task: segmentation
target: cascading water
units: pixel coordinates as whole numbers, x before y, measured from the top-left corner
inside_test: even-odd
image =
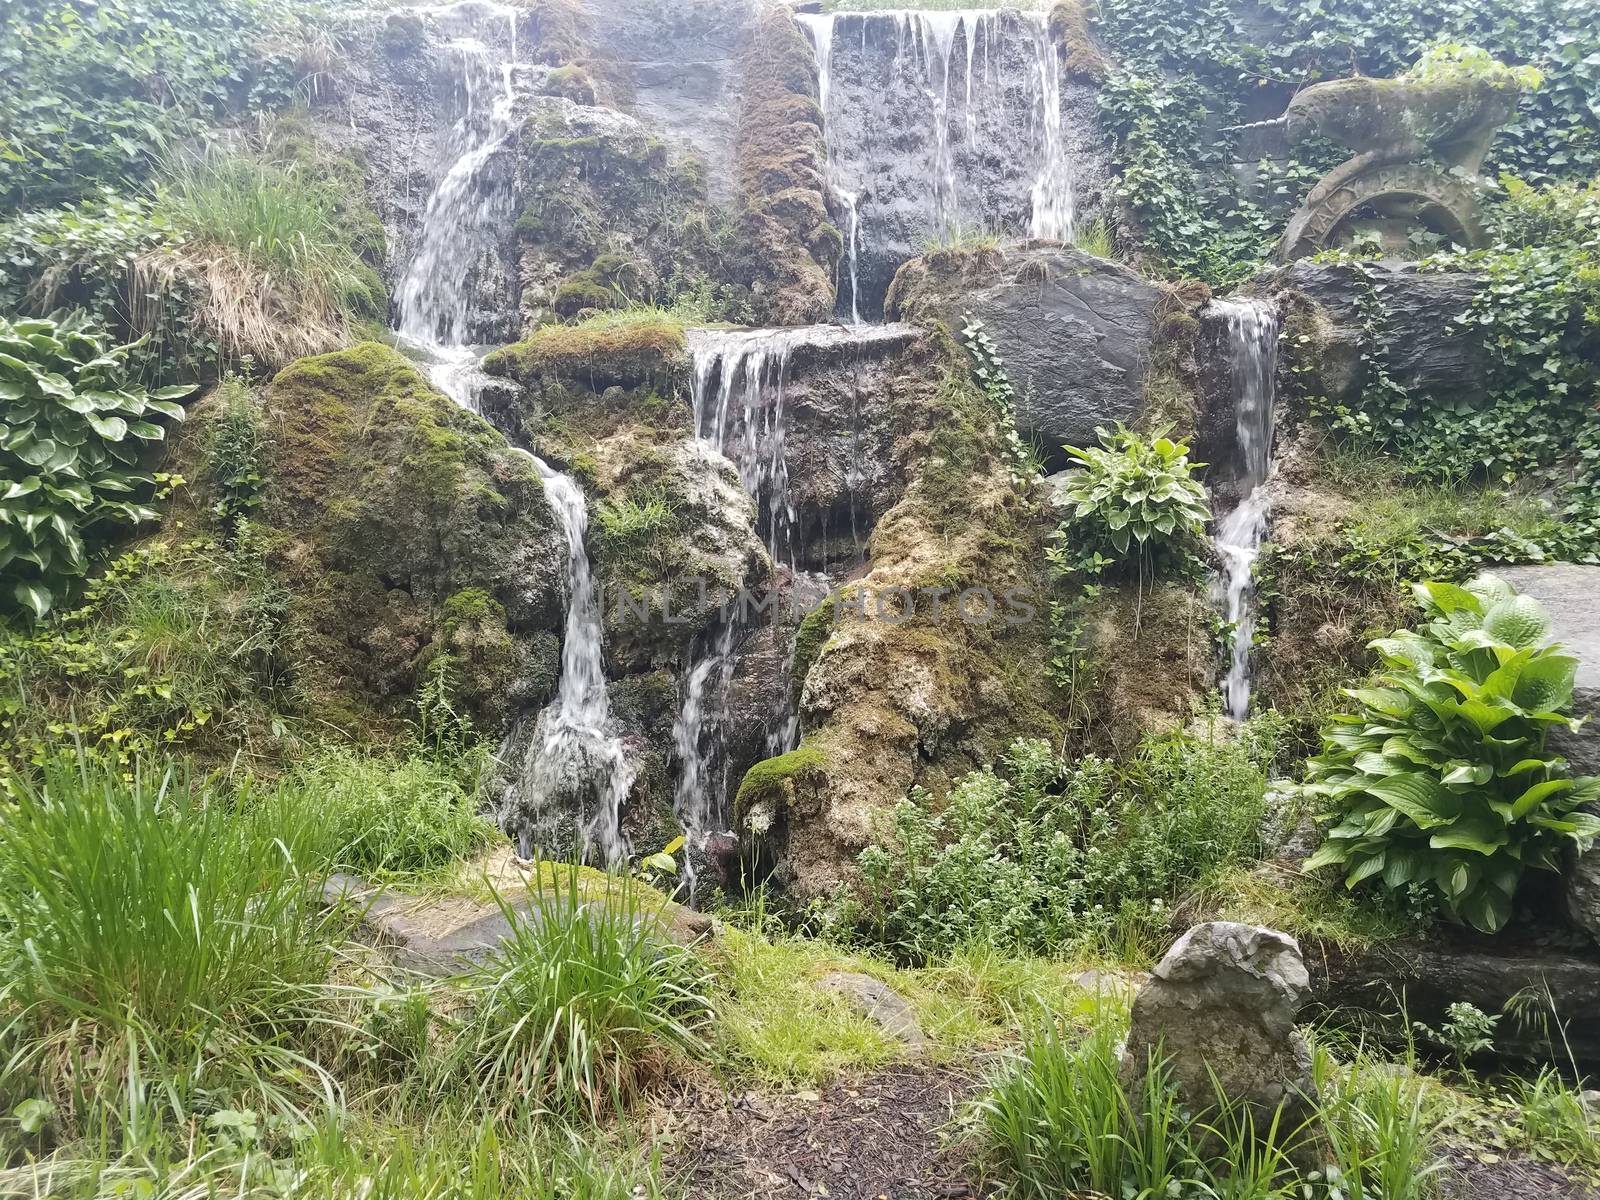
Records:
[[[555,844],[557,815],[570,811],[588,815],[582,826],[584,855],[612,863],[626,856],[628,848],[620,829],[620,810],[636,774],[620,739],[613,734],[601,648],[601,612],[586,553],[587,510],[582,490],[573,480],[535,459],[549,497],[562,523],[568,542],[568,603],[557,697],[539,716],[522,764],[520,779],[508,808],[519,813],[517,834],[520,854],[528,858],[538,843]]]
[[[816,53],[827,150],[827,177],[846,238],[852,320],[881,301],[882,274],[918,252],[924,240],[951,241],[974,229],[1066,240],[1072,238],[1075,220],[1072,169],[1063,122],[1060,58],[1044,14],[1010,10],[891,10],[882,12],[802,14]],[[863,259],[873,261],[871,294],[863,296]],[[860,38],[838,36],[845,23]]]
[[[1232,630],[1228,669],[1222,689],[1225,710],[1230,719],[1243,720],[1248,713],[1251,693],[1251,658],[1255,625],[1253,569],[1267,527],[1268,505],[1266,483],[1271,473],[1279,315],[1271,301],[1246,300],[1214,301],[1212,306],[1226,324],[1233,389],[1238,460],[1237,499],[1233,509],[1217,521],[1214,542],[1222,566],[1213,591]]]
[[[512,199],[509,189],[488,182],[485,169],[513,132],[518,98],[515,86],[517,9],[473,1],[437,11],[456,25],[464,20],[483,33],[494,24],[505,37],[505,49],[474,36],[457,37],[444,47],[458,67],[457,98],[461,110],[444,144],[449,165],[427,201],[418,229],[412,258],[396,287],[396,333],[429,359],[429,374],[435,385],[465,407],[476,408],[478,354],[471,305],[477,281],[497,253],[497,240],[509,219]]]
[[[460,71],[456,91],[461,110],[446,140],[447,167],[428,200],[417,231],[413,255],[396,289],[396,333],[430,360],[429,374],[436,386],[465,408],[477,410],[482,349],[471,311],[478,278],[493,267],[512,202],[510,191],[491,176],[490,162],[514,132],[517,106],[516,9],[476,0],[427,11],[446,27],[504,36],[504,46],[475,36],[456,37],[445,48]],[[508,827],[515,826],[521,854],[531,855],[538,841],[557,845],[555,817],[560,810],[580,813],[585,854],[614,862],[628,852],[620,827],[620,808],[635,774],[611,725],[602,656],[600,610],[586,552],[587,511],[583,492],[576,482],[530,454],[569,545],[566,579],[568,604],[557,698],[538,716],[519,774],[504,800]],[[500,87],[488,107],[482,102],[497,79]]]
[[[784,393],[789,357],[795,346],[817,335],[815,330],[802,328],[747,331],[690,331],[689,348],[693,359],[692,406],[695,434],[736,464],[745,490],[754,498],[773,564],[794,568],[799,532],[784,451],[786,424]],[[727,789],[724,725],[739,639],[751,614],[737,606],[724,616],[686,679],[672,737],[680,764],[673,809],[691,847],[702,848],[707,835],[727,826],[723,805]],[[768,719],[768,753],[790,750],[798,726],[786,703]]]

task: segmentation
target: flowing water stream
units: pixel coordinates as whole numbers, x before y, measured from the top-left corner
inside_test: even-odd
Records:
[[[1228,668],[1222,689],[1225,712],[1236,721],[1248,716],[1251,693],[1251,658],[1256,620],[1254,605],[1254,564],[1267,529],[1268,497],[1265,485],[1271,474],[1279,316],[1271,301],[1243,299],[1212,302],[1226,324],[1234,403],[1238,463],[1237,498],[1234,508],[1218,519],[1213,540],[1222,566],[1213,591],[1231,629]]]
[[[417,231],[412,257],[396,287],[396,334],[426,358],[433,383],[464,408],[477,411],[483,350],[473,316],[473,300],[480,278],[496,269],[500,239],[509,222],[513,196],[492,170],[492,161],[514,133],[518,112],[516,29],[518,9],[477,0],[424,11],[453,36],[443,48],[459,70],[455,88],[459,112],[445,141],[446,168],[428,200]],[[620,810],[635,773],[612,726],[601,649],[601,612],[586,551],[587,511],[583,490],[575,481],[530,454],[569,545],[566,575],[567,610],[557,696],[538,716],[517,774],[504,803],[505,820],[524,857],[558,842],[561,813],[577,813],[585,855],[612,863],[628,853],[620,827]]]
[[[1061,113],[1062,91],[1058,52],[1044,13],[991,9],[957,11],[908,9],[860,13],[802,14],[817,60],[827,154],[827,179],[845,228],[851,320],[859,325],[863,306],[860,260],[875,236],[909,237],[907,205],[925,204],[920,236],[947,243],[971,232],[1001,232],[988,227],[1003,206],[996,195],[1028,180],[1025,212],[1010,212],[1000,218],[1007,227],[1040,238],[1071,240],[1076,222],[1072,175]],[[924,173],[913,196],[902,195],[873,168],[883,166],[881,155],[841,141],[863,125],[864,114],[847,112],[851,104],[885,102],[865,120],[867,129],[881,138],[891,157],[904,154],[902,143],[927,145]],[[1027,158],[996,171],[987,152],[996,124],[1025,125],[1017,139]],[[872,72],[872,86],[847,95],[835,86],[836,54],[848,48],[853,70]],[[845,21],[859,26],[860,46],[842,47],[837,33]],[[884,77],[892,94],[904,95],[909,86],[919,98],[907,110],[881,91]]]

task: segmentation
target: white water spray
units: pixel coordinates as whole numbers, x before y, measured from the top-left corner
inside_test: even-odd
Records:
[[[396,289],[396,333],[427,356],[432,382],[464,408],[477,410],[482,348],[474,345],[472,299],[477,279],[496,254],[512,205],[509,190],[489,178],[489,163],[515,130],[516,10],[480,0],[426,11],[443,25],[483,34],[505,32],[507,49],[503,52],[478,37],[459,36],[445,47],[461,72],[456,86],[461,110],[446,142],[449,165],[424,208],[413,255]],[[555,847],[555,818],[562,810],[579,812],[585,854],[613,863],[628,852],[620,827],[620,809],[635,774],[611,725],[601,649],[600,607],[586,553],[587,511],[583,492],[576,482],[530,454],[566,536],[569,549],[566,576],[568,603],[557,697],[538,717],[519,775],[506,800],[506,814],[516,822],[520,853],[532,855],[538,838]],[[486,112],[482,100],[498,78],[498,89]]]
[[[1248,714],[1251,692],[1250,662],[1256,622],[1253,569],[1267,527],[1268,499],[1264,485],[1272,472],[1273,413],[1280,316],[1271,302],[1254,300],[1213,301],[1213,307],[1226,321],[1235,411],[1236,437],[1239,457],[1238,500],[1231,511],[1219,519],[1213,539],[1222,565],[1213,593],[1232,629],[1228,669],[1222,689],[1225,711],[1233,720],[1243,720]]]
[[[1033,152],[1026,230],[1031,237],[1071,240],[1076,220],[1072,168],[1061,112],[1061,73],[1058,49],[1049,31],[1047,14],[1012,10],[979,9],[962,11],[905,9],[862,13],[809,14],[799,17],[810,33],[819,69],[819,93],[827,145],[828,180],[850,226],[846,247],[850,265],[853,320],[859,323],[860,302],[857,264],[863,223],[870,230],[871,179],[845,179],[835,132],[838,116],[833,62],[836,22],[847,17],[861,22],[863,54],[870,22],[894,22],[894,76],[909,75],[921,89],[932,140],[932,160],[927,184],[929,233],[942,242],[958,238],[982,206],[981,180],[964,179],[958,165],[953,129],[963,130],[962,147],[972,148],[981,142],[980,117],[1006,110],[1007,80],[994,78],[992,67],[997,45],[1021,36],[1035,67],[1022,82],[1030,105]],[[961,106],[959,121],[952,104]]]

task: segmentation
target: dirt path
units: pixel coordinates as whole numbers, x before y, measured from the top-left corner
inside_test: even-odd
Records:
[[[979,1196],[967,1176],[960,1148],[944,1146],[953,1108],[976,1090],[972,1073],[915,1065],[902,1065],[817,1091],[778,1096],[749,1095],[730,1097],[711,1092],[686,1097],[675,1130],[680,1149],[666,1166],[682,1179],[686,1194],[698,1200],[788,1200],[824,1196],[840,1200],[965,1200]]]

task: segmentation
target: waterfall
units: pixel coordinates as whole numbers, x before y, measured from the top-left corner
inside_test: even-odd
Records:
[[[541,834],[547,843],[554,840],[556,816],[565,810],[589,815],[582,825],[584,855],[613,864],[626,856],[628,848],[620,828],[620,810],[636,774],[620,740],[612,733],[602,650],[600,602],[593,584],[586,548],[587,513],[583,492],[575,481],[535,459],[549,498],[562,523],[569,547],[567,576],[568,602],[557,696],[539,715],[508,808],[520,815],[519,853],[531,858]]]
[[[1058,50],[1050,34],[1047,14],[1008,9],[906,10],[800,15],[816,54],[827,154],[826,174],[850,266],[850,317],[858,323],[863,310],[876,311],[892,268],[921,251],[923,240],[950,242],[973,230],[1065,240],[1073,235],[1075,221],[1073,175],[1062,115],[1062,81]],[[855,22],[861,37],[840,38],[841,22]],[[872,263],[864,286],[862,263]],[[846,312],[841,279],[839,311]]]
[[[476,409],[477,365],[482,356],[473,349],[472,297],[485,263],[494,261],[498,240],[510,219],[512,199],[508,188],[494,186],[484,178],[490,159],[504,146],[514,129],[518,96],[514,84],[517,9],[498,5],[476,3],[435,10],[451,23],[484,21],[502,26],[510,49],[502,51],[473,36],[456,37],[443,48],[460,71],[455,84],[460,112],[444,143],[448,167],[425,204],[411,259],[395,288],[396,333],[429,359],[429,376],[436,386],[466,407]]]
[[[744,488],[755,501],[772,563],[793,570],[799,547],[798,517],[789,492],[789,477],[785,454],[786,415],[784,397],[789,359],[795,346],[819,337],[814,328],[743,331],[690,330],[689,347],[693,359],[692,406],[695,434],[736,464]],[[752,615],[739,606],[725,614],[687,675],[672,737],[680,766],[673,808],[691,848],[702,848],[707,834],[726,828],[728,821],[724,806],[728,783],[724,724],[735,662],[735,651]],[[778,709],[769,715],[767,745],[770,754],[791,750],[799,728],[785,685]]]
[[[410,259],[396,289],[396,334],[428,358],[431,381],[465,409],[477,410],[482,352],[472,314],[474,291],[486,264],[493,264],[510,214],[510,191],[489,177],[488,165],[516,127],[516,9],[476,0],[427,11],[444,25],[483,32],[479,25],[498,25],[507,40],[504,51],[475,36],[458,36],[444,47],[457,70],[456,97],[461,110],[445,141],[447,167],[425,205]],[[515,822],[520,853],[531,856],[538,836],[555,846],[555,815],[568,808],[580,814],[585,855],[615,862],[628,852],[620,827],[620,809],[635,774],[611,725],[602,655],[600,609],[586,552],[587,508],[581,487],[572,479],[530,454],[569,545],[565,587],[568,601],[557,698],[538,716],[519,774],[504,802],[508,827]]]
[[[1265,486],[1272,472],[1273,417],[1279,324],[1276,308],[1269,300],[1214,301],[1212,307],[1225,321],[1234,401],[1238,465],[1236,504],[1232,510],[1218,520],[1213,540],[1222,566],[1213,591],[1231,628],[1229,666],[1222,689],[1226,714],[1236,721],[1248,715],[1251,691],[1250,663],[1255,627],[1253,568],[1267,528],[1268,500]]]

